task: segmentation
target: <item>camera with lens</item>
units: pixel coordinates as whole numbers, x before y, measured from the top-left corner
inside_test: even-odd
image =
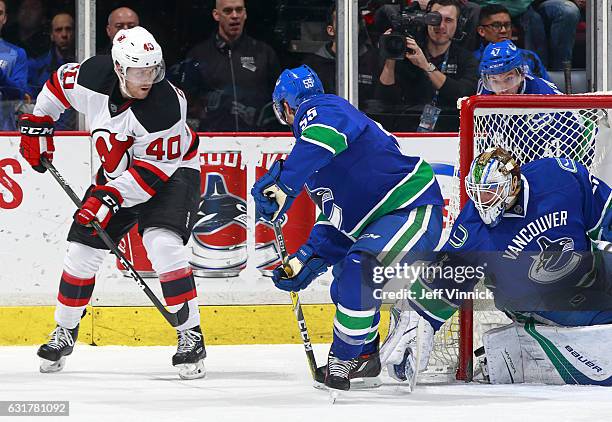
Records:
[[[404,59],[406,53],[411,51],[406,45],[406,37],[417,38],[418,33],[427,26],[439,26],[442,20],[440,13],[436,12],[424,12],[420,11],[408,12],[403,10],[391,17],[391,22],[392,32],[381,36],[379,40],[379,46],[382,57],[386,59],[399,60]]]

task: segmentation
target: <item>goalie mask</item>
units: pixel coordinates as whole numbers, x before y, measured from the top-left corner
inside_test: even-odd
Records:
[[[495,227],[500,221],[507,206],[513,203],[520,189],[520,168],[508,152],[499,147],[488,149],[473,160],[469,173],[465,181],[466,190],[468,195],[473,202],[483,222],[490,227]]]
[[[142,27],[137,27],[118,31],[114,38],[111,53],[116,72],[119,78],[121,89],[123,93],[132,98],[138,98],[143,95],[135,94],[127,85],[129,84],[134,87],[149,87],[153,84],[162,81],[165,75],[165,67],[161,47],[156,41],[152,34]]]

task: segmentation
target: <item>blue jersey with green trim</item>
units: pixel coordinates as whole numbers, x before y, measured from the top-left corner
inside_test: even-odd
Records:
[[[344,99],[333,94],[324,94],[312,98],[302,103],[296,112],[293,128],[296,144],[284,163],[281,178],[282,182],[298,192],[304,184],[312,199],[332,225],[342,232],[354,238],[371,222],[398,209],[410,210],[428,204],[444,206],[439,186],[430,165],[421,158],[407,156],[402,153],[395,137],[383,129],[381,125],[370,119]]]
[[[521,166],[522,187],[517,203],[505,212],[500,223],[492,228],[483,223],[472,201],[468,202],[455,222],[449,238],[442,249],[443,266],[451,268],[481,266],[486,282],[494,293],[496,308],[512,312],[532,312],[561,325],[590,325],[592,314],[570,312],[574,309],[593,311],[612,310],[612,294],[602,295],[610,286],[610,274],[605,275],[607,265],[601,265],[601,255],[591,253],[593,240],[612,241],[612,196],[610,186],[590,174],[584,166],[572,160],[560,158],[543,158]],[[457,289],[464,292],[472,290],[479,276],[459,284],[456,280],[436,276],[428,280],[423,279],[413,285],[415,308],[437,328],[453,313],[462,301],[458,295],[445,301],[422,299],[422,290]]]

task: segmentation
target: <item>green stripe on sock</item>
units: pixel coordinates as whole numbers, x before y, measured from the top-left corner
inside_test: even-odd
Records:
[[[368,329],[371,327],[374,315],[369,316],[365,317],[359,317],[349,316],[337,309],[336,312],[336,319],[340,325],[347,328],[351,330],[361,330]]]

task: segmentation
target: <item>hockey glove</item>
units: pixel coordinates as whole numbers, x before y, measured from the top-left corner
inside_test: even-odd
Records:
[[[53,139],[54,127],[54,120],[49,116],[37,116],[30,114],[22,114],[19,118],[19,128],[21,135],[20,148],[20,152],[23,157],[32,167],[37,172],[43,173],[47,170],[41,163],[41,157],[45,157],[51,162],[53,158],[53,153],[55,150]]]
[[[287,263],[281,265],[274,269],[272,275],[272,279],[276,287],[282,290],[291,292],[292,291],[296,292],[305,288],[316,278],[320,275],[326,272],[329,265],[324,259],[315,255],[313,250],[309,245],[304,245],[294,254],[289,256]]]
[[[268,222],[274,222],[280,219],[287,211],[299,193],[294,190],[280,181],[283,163],[283,160],[277,160],[266,174],[259,179],[252,188],[251,193],[254,198],[257,212],[259,213],[259,218]]]
[[[102,186],[98,185],[93,187],[87,200],[83,203],[81,208],[77,211],[74,218],[77,223],[83,225],[89,225],[94,219],[99,222],[102,228],[106,228],[111,217],[119,211],[123,199],[119,191],[114,188],[107,186]]]

